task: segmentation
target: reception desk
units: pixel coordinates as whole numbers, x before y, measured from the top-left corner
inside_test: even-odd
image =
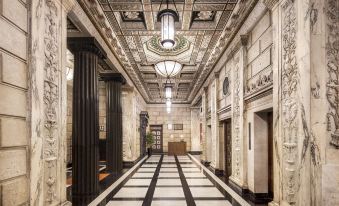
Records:
[[[168,142],[168,155],[186,155],[186,142]]]

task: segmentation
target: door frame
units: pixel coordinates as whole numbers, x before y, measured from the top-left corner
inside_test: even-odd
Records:
[[[150,126],[150,132],[155,131],[160,131],[158,130],[152,130],[152,127],[159,127],[161,128],[160,141],[161,148],[160,149],[156,149],[152,148],[152,151],[155,153],[163,153],[163,125],[157,124],[148,125]],[[156,140],[157,142],[156,137],[153,137],[155,138],[155,142]]]
[[[232,175],[232,123],[231,118],[227,118],[229,119],[223,120],[224,132],[224,176],[227,178]],[[231,155],[231,159],[230,166],[231,170],[229,175],[227,164],[228,150],[227,144],[228,142],[231,146],[230,151],[229,151]],[[230,141],[227,137],[227,133],[228,131],[226,125],[229,124],[230,126],[229,128],[231,136]]]

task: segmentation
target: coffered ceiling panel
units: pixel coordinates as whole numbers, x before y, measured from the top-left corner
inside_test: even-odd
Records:
[[[116,52],[118,57],[121,57],[123,65],[137,86],[143,87],[141,92],[147,102],[152,103],[165,102],[164,95],[164,87],[166,79],[157,74],[154,69],[154,64],[163,60],[175,60],[184,65],[182,71],[171,80],[174,89],[173,94],[173,103],[190,103],[192,99],[201,86],[204,81],[223,50],[226,46],[230,36],[234,33],[249,9],[258,0],[175,0],[175,7],[171,0],[168,7],[179,12],[179,21],[175,23],[176,31],[176,42],[174,48],[170,49],[163,48],[160,43],[160,22],[156,21],[158,12],[166,7],[166,0],[161,3],[161,0],[101,0],[91,1],[81,0],[82,4],[87,6],[89,14],[96,20],[98,25],[104,24],[98,21],[107,21],[109,25],[100,26],[107,30],[108,26],[114,34],[110,36],[113,47],[117,47]],[[100,10],[93,11],[92,7],[99,7]],[[100,20],[100,18],[105,18],[105,20]]]

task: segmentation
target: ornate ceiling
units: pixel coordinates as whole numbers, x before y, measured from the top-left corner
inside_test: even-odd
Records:
[[[160,22],[157,21],[157,13],[167,6],[163,3],[160,9],[161,0],[81,0],[81,5],[85,7],[100,28],[104,30],[124,68],[143,96],[148,103],[155,103],[164,102],[164,84],[167,80],[155,72],[153,64],[166,59],[178,61],[184,65],[182,70],[171,82],[173,85],[173,103],[190,103],[207,77],[218,58],[239,27],[246,15],[251,9],[257,0],[175,0],[176,8],[179,14],[179,22],[176,22],[176,42],[175,47],[169,50],[164,49],[160,44]],[[175,9],[173,4],[169,4],[169,8]]]

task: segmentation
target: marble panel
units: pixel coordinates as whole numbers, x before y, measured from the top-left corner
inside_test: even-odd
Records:
[[[1,117],[0,120],[0,146],[3,147],[20,146],[27,145],[28,142],[27,137],[27,125],[26,121],[22,119],[5,117]]]
[[[27,108],[26,101],[27,95],[26,97],[26,92],[10,87],[4,85],[0,85],[0,94],[2,101],[0,101],[0,113],[2,114],[15,116],[22,117],[26,117],[27,113]]]
[[[23,61],[8,54],[4,53],[0,53],[0,67],[1,75],[0,73],[1,81],[5,83],[6,83],[26,89],[27,89],[27,65]]]
[[[0,38],[0,47],[12,53],[25,60],[27,59],[27,39],[25,34],[6,21],[4,18],[0,18],[0,26],[1,30],[0,31],[0,36],[3,38]]]
[[[6,206],[10,206],[23,205],[27,202],[29,198],[28,193],[29,195],[28,186],[28,181],[26,177],[21,177],[1,184],[1,205]]]
[[[2,10],[2,15],[9,19],[11,21],[15,24],[21,29],[26,32],[27,32],[28,27],[27,26],[28,22],[27,15],[27,10],[24,4],[22,3],[18,0],[2,0],[2,6],[1,10]]]
[[[0,151],[0,181],[4,180],[22,175],[25,175],[27,172],[26,158],[27,158],[25,149],[13,149],[11,150],[4,150]]]

